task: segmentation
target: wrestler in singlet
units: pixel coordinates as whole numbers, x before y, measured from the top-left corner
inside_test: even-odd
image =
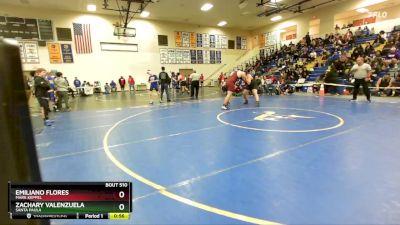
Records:
[[[234,71],[231,75],[227,80],[226,83],[226,87],[228,91],[234,92],[236,91],[235,88],[235,84],[238,80],[240,78],[238,74],[239,72],[244,73],[241,71]]]

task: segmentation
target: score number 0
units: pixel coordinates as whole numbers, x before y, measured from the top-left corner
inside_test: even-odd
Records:
[[[123,199],[125,196],[125,195],[124,191],[120,191],[118,195],[119,197],[119,198]],[[123,211],[125,207],[124,204],[121,203],[119,206],[119,210]]]

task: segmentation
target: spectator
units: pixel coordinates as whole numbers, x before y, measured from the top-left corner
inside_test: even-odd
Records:
[[[35,95],[41,108],[42,113],[42,117],[44,121],[44,125],[47,126],[51,126],[53,121],[49,121],[49,114],[50,110],[49,105],[49,96],[48,92],[50,91],[50,83],[45,78],[45,77],[47,73],[45,69],[41,68],[40,68],[36,70],[34,79]]]
[[[200,87],[203,87],[204,81],[204,76],[202,73],[200,76]]]
[[[107,82],[104,87],[105,91],[105,94],[110,94],[111,92],[111,87]]]
[[[222,71],[218,78],[218,83],[219,87],[223,86],[221,85],[224,75]]]
[[[305,37],[305,39],[307,46],[310,46],[311,44],[311,38],[309,33],[308,31]]]
[[[116,83],[112,80],[110,83],[111,88],[111,92],[117,92],[117,87]]]
[[[398,74],[397,75],[394,80],[393,79],[390,85],[390,87],[393,87],[397,89],[394,89],[392,93],[393,93],[392,96],[395,96],[396,94],[399,95],[400,93],[400,73]]]
[[[389,51],[385,58],[386,58],[385,61],[386,65],[390,65],[390,64],[394,65],[397,64],[397,60],[399,60],[400,58],[400,54],[396,54],[396,50],[397,51],[395,47],[392,47]]]
[[[377,96],[382,96],[380,95],[384,94],[387,96],[391,96],[392,94],[392,89],[390,89],[391,86],[393,82],[393,79],[387,74],[385,75],[377,81],[376,86],[376,90]]]
[[[191,75],[190,74],[191,86],[191,98],[192,98],[196,97],[194,98],[198,99],[199,87],[199,83],[200,75],[196,73],[195,69]]]
[[[370,31],[370,35],[374,35],[375,34],[375,30],[373,26]]]
[[[167,102],[169,102],[171,101],[170,98],[169,86],[171,82],[171,78],[169,77],[168,73],[165,72],[165,67],[162,67],[161,70],[162,70],[159,74],[159,79],[161,87],[160,100],[161,103],[163,100],[163,94],[165,90],[167,97]]]
[[[358,38],[362,36],[363,33],[361,27],[359,27],[355,32],[355,36]]]
[[[184,74],[181,74],[178,76],[178,80],[180,85],[181,90],[181,94],[184,94],[185,92],[189,94],[188,84],[186,78]]]
[[[134,91],[135,93],[135,80],[134,79],[130,74],[128,80],[129,87],[129,91]]]
[[[125,86],[126,82],[125,78],[122,76],[121,76],[118,81],[119,81],[119,86],[120,84],[121,91],[124,91]]]
[[[339,82],[337,71],[334,65],[332,65],[330,71],[326,73],[326,75],[324,81],[326,83],[328,83],[328,85],[325,86],[326,89],[325,90],[326,93],[330,93],[334,94],[339,95],[338,91],[337,86],[334,85],[334,84],[338,84]],[[330,82],[330,84],[333,84],[333,85],[329,85]]]
[[[365,46],[365,50],[364,51],[366,56],[370,56],[375,53],[375,50],[371,43],[368,42],[366,48]]]
[[[67,78],[68,77],[64,77],[65,81],[66,80],[68,87],[68,93],[70,93],[73,99],[75,97],[74,92],[70,86],[70,84]]]
[[[55,81],[54,79],[56,90],[56,94],[58,99],[57,102],[57,108],[61,111],[64,109],[62,108],[63,102],[65,103],[65,110],[63,111],[70,111],[69,101],[68,90],[68,82],[63,78],[63,74],[60,72],[58,72],[57,71]]]
[[[152,74],[150,70],[148,70],[147,73],[149,76],[148,81],[150,86],[149,91],[150,104],[154,104],[154,102],[153,97],[156,96],[158,97],[159,96],[158,79],[157,75],[153,74]],[[161,104],[161,99],[160,102]]]
[[[75,88],[78,93],[78,96],[81,92],[81,87],[80,89],[81,85],[81,81],[77,78],[79,77],[75,77],[74,84]]]
[[[383,34],[379,34],[379,36],[378,34],[374,42],[373,43],[374,46],[376,47],[380,45],[385,43],[386,40],[385,39],[383,36]]]
[[[368,27],[366,26],[365,26],[362,32],[363,34],[363,36],[369,36],[370,35],[370,31]]]

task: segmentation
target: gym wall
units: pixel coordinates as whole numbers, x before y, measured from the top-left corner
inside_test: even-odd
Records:
[[[209,27],[203,27],[194,25],[175,23],[169,23],[160,21],[136,19],[128,25],[136,28],[137,37],[124,40],[113,35],[114,28],[112,24],[118,20],[118,16],[112,16],[86,13],[82,13],[23,7],[19,7],[8,5],[0,5],[0,15],[13,16],[25,18],[52,19],[54,31],[56,27],[67,27],[72,29],[72,23],[91,23],[91,31],[93,54],[76,54],[74,44],[74,42],[54,42],[61,43],[72,43],[74,63],[70,64],[50,64],[48,51],[47,47],[39,47],[40,64],[23,64],[23,70],[32,70],[39,67],[43,67],[49,70],[61,70],[71,83],[76,75],[82,81],[86,80],[92,83],[98,80],[103,85],[112,80],[117,81],[122,74],[126,79],[128,75],[133,75],[137,83],[147,82],[147,76],[146,71],[149,69],[154,72],[158,73],[161,66],[165,66],[167,71],[178,71],[185,68],[194,69],[204,74],[206,78],[215,72],[219,71],[224,64],[231,64],[252,48],[251,44],[248,40],[247,50],[234,50],[222,49],[222,64],[206,64],[202,65],[190,64],[168,64],[160,65],[160,59],[159,48],[175,48],[175,31],[183,31],[203,33],[227,35],[229,40],[235,40],[237,36],[243,36],[250,40],[250,33],[249,31],[225,28]],[[101,51],[100,42],[138,43],[139,52],[115,52]],[[164,35],[168,35],[168,46],[158,46],[158,34]]]

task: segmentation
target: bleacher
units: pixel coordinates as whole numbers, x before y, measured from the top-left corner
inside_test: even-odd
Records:
[[[329,65],[340,58],[340,53],[347,52],[351,54],[356,46],[361,45],[364,49],[369,41],[370,44],[377,38],[378,34],[374,34],[370,35],[356,38],[355,39],[353,44],[345,47],[340,50],[341,52],[332,44],[325,46],[325,50],[327,50],[330,54],[327,60],[322,60],[322,56],[323,50],[319,48],[315,49],[318,57],[313,61],[307,63],[306,68],[309,72],[310,70],[309,76],[306,80],[306,83],[311,83],[315,82],[318,77],[326,73],[329,68]],[[278,66],[278,61],[273,60],[262,66],[262,71],[269,71],[272,69],[273,73],[276,77],[280,77],[280,74]],[[390,69],[386,69],[383,71],[381,71],[377,74],[376,79],[382,77],[386,74],[391,72]],[[378,45],[380,46],[375,46],[375,50],[382,50],[385,44]],[[344,84],[347,82],[343,79],[339,79],[339,84]],[[342,92],[344,88],[340,87],[339,93],[343,93]],[[386,34],[388,38],[392,33],[388,32]],[[315,67],[318,62],[319,66]],[[300,61],[296,62],[299,63]],[[311,50],[308,51],[311,52]]]
[[[366,36],[364,37],[360,37],[355,39],[355,45],[357,45],[365,43],[369,41],[374,41],[377,37],[378,35],[377,34],[373,34],[373,35]]]
[[[322,75],[326,72],[328,68],[327,66],[322,66],[324,67],[315,67],[313,71],[311,71],[311,73],[309,75],[308,79],[305,81],[310,82],[314,82],[318,77]]]

